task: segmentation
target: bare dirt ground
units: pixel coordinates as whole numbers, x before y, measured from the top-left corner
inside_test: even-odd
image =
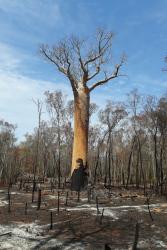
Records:
[[[78,194],[67,189],[59,190],[60,198],[60,211],[58,212],[58,191],[51,192],[48,186],[41,186],[42,192],[42,200],[40,210],[37,210],[37,204],[38,192],[35,192],[35,200],[33,204],[31,201],[31,191],[19,190],[17,186],[13,186],[11,190],[11,213],[8,212],[8,203],[7,188],[0,188],[0,249],[9,249],[13,250],[30,249],[47,249],[51,250],[56,249],[63,249],[67,250],[71,249],[86,250],[103,250],[106,243],[112,249],[132,249],[134,243],[136,222],[139,226],[138,245],[138,249],[167,249],[167,202],[165,198],[152,195],[150,199],[150,210],[153,220],[150,216],[146,199],[143,195],[143,191],[134,189],[128,190],[121,188],[112,188],[110,192],[100,186],[96,187],[90,200],[88,203],[87,191],[82,191],[78,202]],[[50,222],[51,210],[53,218],[53,227],[50,231]],[[97,213],[97,206],[95,197],[98,197],[98,202],[99,210]],[[68,204],[65,206],[67,192],[68,190]],[[27,202],[27,214],[25,214],[25,208]]]

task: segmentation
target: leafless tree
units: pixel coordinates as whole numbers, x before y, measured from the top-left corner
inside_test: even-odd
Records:
[[[103,85],[112,80],[120,76],[120,69],[124,62],[124,56],[120,61],[120,63],[116,64],[112,70],[111,63],[111,51],[113,36],[113,32],[108,32],[103,29],[99,29],[96,34],[96,36],[93,42],[94,43],[72,36],[68,39],[64,39],[52,47],[45,45],[40,45],[40,53],[43,57],[56,66],[57,70],[67,77],[71,85],[73,91],[74,99],[74,139],[73,146],[72,167],[72,171],[75,167],[75,163],[77,158],[82,158],[85,164],[87,160],[88,144],[89,114],[90,98],[90,93],[96,88]],[[110,66],[110,70],[106,70],[109,69],[108,65]]]

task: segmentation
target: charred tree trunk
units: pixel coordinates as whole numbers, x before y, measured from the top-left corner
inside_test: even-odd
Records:
[[[130,179],[131,165],[132,156],[134,148],[134,146],[136,138],[134,136],[132,143],[131,150],[129,155],[128,164],[128,170],[127,168],[128,174],[127,172],[128,176],[127,177],[126,188],[128,188],[129,180]]]
[[[107,175],[107,167],[108,163],[107,165],[108,161],[107,163],[108,156],[108,152],[106,149],[105,156],[104,166],[105,172],[105,176],[104,187],[107,187],[108,176]]]
[[[160,181],[160,174],[158,160],[158,155],[157,140],[157,127],[153,137],[154,143],[154,159],[155,165],[156,179],[156,192],[158,192]]]
[[[60,154],[60,145],[59,143],[59,147],[58,160],[58,187],[60,190],[61,186],[61,167]]]
[[[160,185],[161,191],[161,195],[163,195],[163,181],[164,177],[163,168],[163,157],[164,143],[165,145],[164,141],[164,137],[162,136],[160,137],[162,137],[161,141],[160,156],[160,180],[161,184],[160,182],[161,187]]]
[[[136,167],[136,187],[138,190],[139,186],[139,152],[137,152],[137,156]]]
[[[97,149],[97,154],[95,166],[94,173],[94,186],[96,184],[97,176],[97,170],[99,165],[100,153],[100,146],[101,144],[100,141]]]
[[[137,138],[139,151],[140,163],[141,174],[143,179],[144,194],[145,196],[146,190],[146,183],[144,171],[143,167],[143,163],[142,150],[142,146],[138,135]]]
[[[99,151],[98,154],[96,161],[94,173],[94,186],[96,184],[97,176],[97,170],[99,163]]]
[[[109,181],[108,184],[110,188],[111,184],[111,166],[112,168],[111,163],[111,159],[112,155],[111,157],[112,151],[112,147],[111,138],[111,134],[109,134],[109,145],[108,160],[108,177]]]

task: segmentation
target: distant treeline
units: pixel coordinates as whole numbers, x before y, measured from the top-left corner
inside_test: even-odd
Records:
[[[90,105],[90,119],[91,121],[89,129],[89,152],[88,163],[89,171],[89,178],[92,183],[103,182],[105,186],[119,185],[123,185],[128,188],[129,185],[133,185],[138,188],[143,186],[143,188],[152,187],[158,192],[165,192],[167,173],[167,94],[159,98],[152,96],[141,96],[136,89],[128,94],[126,103],[107,101],[104,108],[100,108],[93,104]],[[2,120],[0,122],[0,180],[7,183],[16,181],[18,177],[22,176],[26,173],[42,177],[50,177],[61,182],[62,178],[68,178],[70,174],[72,152],[73,132],[73,101],[68,101],[61,91],[57,91],[53,93],[45,92],[46,101],[44,104],[37,100],[35,109],[37,109],[38,120],[38,124],[33,134],[26,134],[24,143],[16,144],[15,131],[15,126]],[[42,118],[42,110],[45,104],[49,115],[49,120],[45,121]]]

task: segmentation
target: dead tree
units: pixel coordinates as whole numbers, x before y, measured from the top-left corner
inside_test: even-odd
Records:
[[[66,195],[65,207],[66,206],[68,206],[68,202],[69,192],[67,190]]]
[[[131,163],[133,151],[135,143],[135,136],[132,141],[131,149],[130,152],[128,162],[128,169],[127,174],[128,176],[127,177],[126,188],[128,188],[129,181],[130,177]]]
[[[135,228],[135,235],[133,245],[132,250],[137,250],[137,247],[139,235],[139,224],[137,221]]]
[[[11,185],[9,182],[8,191],[8,213],[11,213],[11,192],[10,191]]]
[[[32,204],[34,201],[34,195],[36,188],[36,176],[39,163],[39,151],[40,135],[41,120],[42,110],[42,104],[38,99],[36,103],[34,100],[35,105],[36,104],[38,112],[38,124],[37,137],[36,142],[35,155],[33,165],[33,180],[32,197]]]
[[[25,215],[27,215],[27,211],[28,207],[27,201],[25,204]]]
[[[57,204],[57,213],[61,212],[60,211],[60,191],[58,191],[58,195]]]
[[[55,65],[58,71],[65,75],[68,79],[71,85],[73,93],[74,99],[74,138],[73,147],[72,164],[72,168],[71,172],[74,170],[77,158],[83,158],[84,164],[87,162],[88,144],[89,113],[90,97],[90,93],[95,89],[118,77],[120,74],[120,69],[124,62],[124,58],[121,59],[120,63],[115,65],[113,69],[108,73],[105,67],[110,61],[111,57],[111,50],[113,37],[113,33],[103,30],[99,29],[96,35],[95,43],[93,43],[93,47],[87,42],[73,36],[68,39],[64,39],[51,48],[47,45],[41,45],[40,50],[40,54],[47,60]],[[98,79],[102,76],[101,80]]]
[[[50,230],[54,229],[53,228],[53,212],[51,210],[50,215]]]
[[[108,136],[106,143],[107,144],[106,148],[105,171],[105,179],[106,183],[108,178],[108,187],[111,187],[112,178],[112,174],[114,165],[113,152],[113,132],[114,130],[122,119],[124,119],[127,114],[126,110],[125,112],[125,107],[121,104],[114,105],[114,104],[109,101],[108,101],[104,109],[99,111],[99,118],[102,124],[107,127],[107,132],[105,132],[104,137],[103,137],[104,139],[107,134]]]
[[[38,202],[37,210],[40,210],[41,202],[41,189],[39,189],[38,192],[38,201],[37,204]]]

